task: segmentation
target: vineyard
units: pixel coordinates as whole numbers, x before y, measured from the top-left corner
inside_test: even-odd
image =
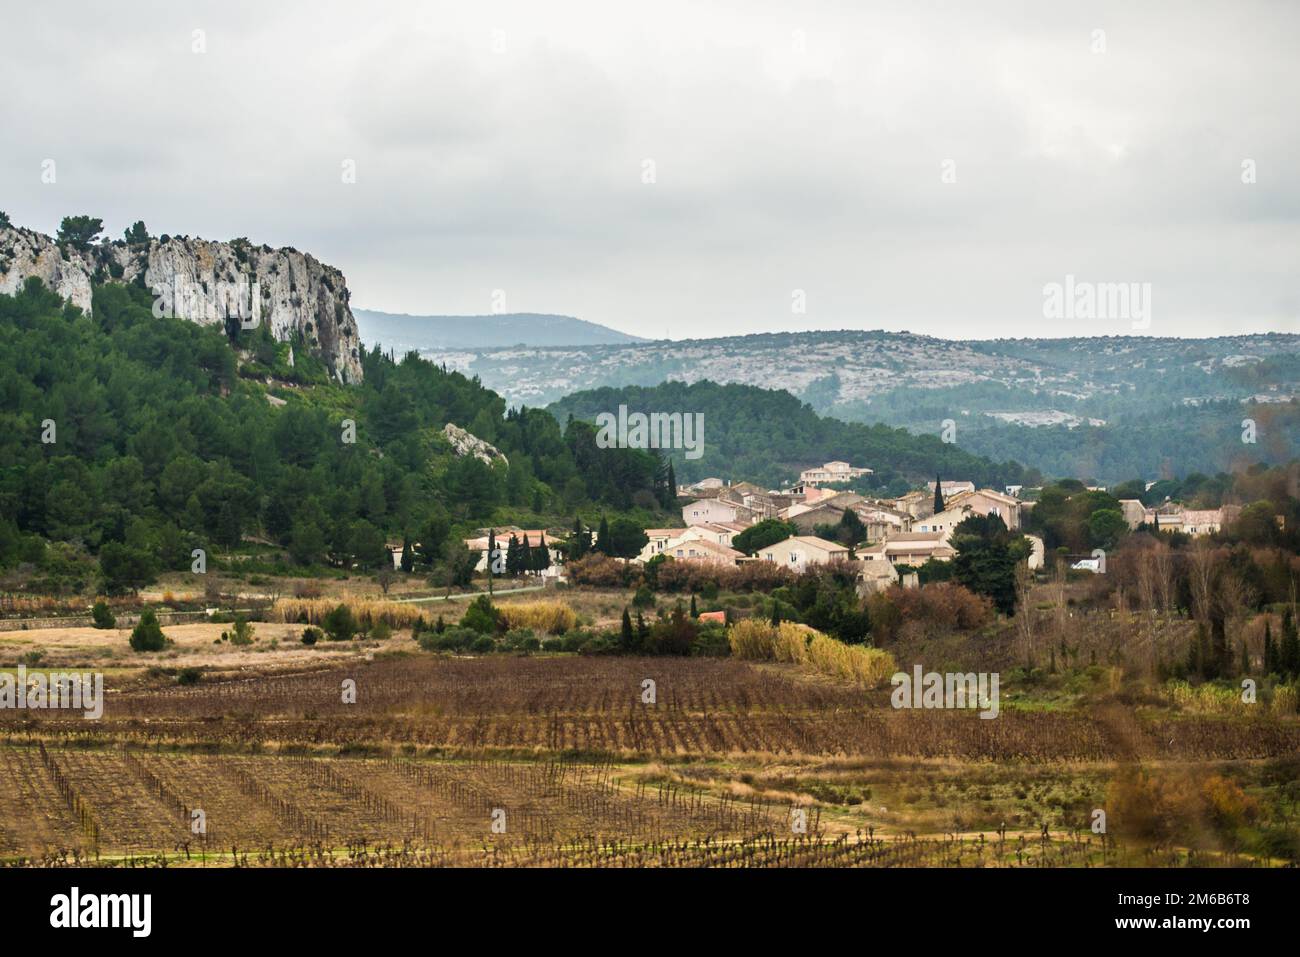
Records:
[[[972,711],[890,709],[887,689],[868,689],[851,683],[808,680],[792,672],[727,659],[494,657],[444,658],[421,656],[384,658],[291,672],[227,678],[185,687],[173,683],[109,689],[103,719],[89,723],[76,714],[2,712],[0,734],[55,735],[67,742],[111,740],[149,746],[199,742],[235,748],[252,744],[381,748],[415,746],[449,752],[595,753],[623,757],[761,755],[783,756],[936,757],[993,760],[1251,759],[1300,753],[1300,724],[1261,717],[1229,720],[1206,716],[1138,718],[1133,711],[1006,711],[995,721],[980,720]],[[654,704],[641,700],[645,681],[654,682]],[[348,702],[343,692],[351,682],[356,700]]]
[[[885,689],[805,674],[793,666],[724,659],[391,655],[282,670],[233,672],[187,686],[150,674],[110,680],[102,719],[91,721],[69,712],[3,712],[0,733],[0,859],[11,864],[382,866],[1090,866],[1147,860],[1087,831],[1088,810],[1103,800],[1110,770],[1131,763],[1278,762],[1300,753],[1300,729],[1294,721],[1109,707],[1063,710],[1005,710],[997,720],[980,720],[974,711],[894,711]],[[1194,863],[1195,853],[1170,846],[1160,863]]]
[[[625,867],[894,866],[1088,866],[1133,860],[1121,848],[1078,831],[919,838],[914,834],[877,835],[871,826],[851,833],[824,826],[819,810],[779,807],[662,784],[620,784],[610,764],[553,760],[523,763],[483,759],[456,762],[275,756],[250,757],[52,749],[40,746],[0,748],[5,775],[17,785],[0,806],[0,851],[10,864],[36,866],[87,864],[134,866],[218,864],[297,866],[621,866]],[[798,834],[789,824],[795,814],[804,814]],[[1167,863],[1190,863],[1174,854]]]

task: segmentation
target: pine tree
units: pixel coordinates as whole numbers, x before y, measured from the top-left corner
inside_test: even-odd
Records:
[[[936,477],[934,501],[934,513],[938,514],[944,511],[944,502],[940,477],[937,473]]]
[[[606,517],[602,515],[598,530],[596,541],[594,546],[594,550],[603,554],[608,555],[611,551],[609,537],[609,525]]]

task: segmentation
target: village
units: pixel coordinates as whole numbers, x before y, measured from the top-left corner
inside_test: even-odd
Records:
[[[831,562],[851,562],[856,568],[860,592],[867,593],[897,584],[914,589],[920,584],[917,570],[928,562],[948,562],[957,554],[950,541],[958,525],[971,516],[997,515],[1010,531],[1022,530],[1038,489],[1009,486],[1004,489],[978,488],[971,481],[939,479],[896,498],[874,498],[846,489],[849,484],[872,473],[872,469],[837,460],[803,470],[795,483],[776,491],[744,481],[733,482],[714,477],[677,487],[682,526],[644,529],[645,541],[637,554],[622,556],[624,560],[643,564],[659,559],[730,566],[769,561],[797,572]],[[498,574],[530,571],[545,579],[563,579],[572,532],[504,526],[479,529],[476,536],[464,540],[468,549],[480,555],[476,572]],[[1172,501],[1150,508],[1137,499],[1119,500],[1129,529],[1145,526],[1195,537],[1213,534],[1235,517],[1236,506],[1197,511]],[[1045,565],[1044,543],[1038,535],[1024,534],[1030,545],[1028,568],[1035,571]],[[1097,573],[1105,568],[1096,555],[1072,556],[1071,569]],[[505,557],[511,547],[530,555],[545,547],[545,559],[522,563],[513,558],[507,573]],[[739,537],[762,522],[777,530],[758,545]]]

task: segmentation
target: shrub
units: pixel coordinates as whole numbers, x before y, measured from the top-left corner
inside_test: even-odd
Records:
[[[195,667],[184,667],[178,670],[176,681],[180,685],[186,686],[197,684],[201,680],[202,674],[202,669]]]
[[[730,654],[730,649],[726,629],[718,626],[706,626],[701,628],[691,648],[691,655],[698,657],[725,657]]]
[[[503,619],[502,613],[493,605],[490,598],[486,595],[479,595],[469,606],[460,622],[460,628],[469,629],[484,634],[492,634],[498,631],[502,625]]]
[[[332,641],[348,641],[354,637],[358,629],[357,621],[350,607],[346,604],[339,604],[326,615],[322,623],[325,632]]]
[[[236,616],[234,623],[234,627],[230,633],[230,642],[235,645],[244,646],[252,644],[254,640],[254,627],[242,616]]]
[[[652,625],[644,650],[650,654],[663,655],[689,655],[697,637],[699,628],[697,622],[688,616],[679,605],[668,617],[661,618]]]
[[[321,629],[314,626],[309,626],[302,631],[301,642],[305,645],[310,646],[315,644],[325,636]]]
[[[380,641],[388,640],[391,636],[391,629],[386,622],[381,619],[372,625],[368,632],[368,637],[373,640]]]
[[[156,615],[152,609],[145,609],[130,636],[129,643],[133,650],[139,652],[151,652],[164,650],[168,642],[157,620]]]
[[[470,650],[480,654],[489,653],[495,650],[496,642],[490,637],[486,635],[480,635],[470,644]]]
[[[462,651],[469,650],[476,641],[485,636],[475,630],[458,626],[451,626],[440,632],[422,632],[419,639],[419,643],[422,649],[433,651]]]
[[[655,597],[648,585],[642,584],[636,591],[632,601],[633,606],[640,608],[652,607],[655,603]]]
[[[101,599],[96,601],[92,608],[92,615],[94,627],[100,629],[111,629],[116,627],[116,619],[106,602]]]

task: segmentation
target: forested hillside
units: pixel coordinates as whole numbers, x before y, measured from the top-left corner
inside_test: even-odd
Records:
[[[478,383],[410,354],[399,362],[376,351],[364,355],[365,385],[331,383],[322,364],[261,332],[222,331],[177,319],[154,319],[149,294],[136,285],[96,285],[89,316],[31,279],[18,295],[0,299],[0,569],[24,565],[79,582],[96,555],[128,584],[158,570],[190,568],[192,548],[233,549],[252,538],[286,546],[297,563],[372,566],[386,560],[384,541],[409,537],[422,543],[426,561],[436,562],[457,530],[496,520],[571,522],[575,510],[659,509],[666,477],[656,456],[638,451],[597,449],[592,428],[581,422],[565,433],[545,410],[506,410],[504,400]],[[450,421],[498,447],[510,464],[457,455],[440,432]]]
[[[547,407],[562,422],[570,416],[591,421],[600,412],[615,412],[621,403],[631,411],[704,413],[704,453],[699,459],[687,460],[679,449],[670,454],[678,481],[694,481],[711,475],[776,487],[796,480],[800,470],[832,460],[843,460],[875,470],[867,485],[899,493],[938,474],[946,478],[965,479],[999,488],[1007,484],[1037,484],[1042,477],[1011,460],[1001,464],[973,455],[957,444],[943,443],[938,435],[919,436],[880,424],[849,423],[815,414],[812,407],[784,391],[700,381],[692,384],[669,382],[653,387],[602,388],[574,394]]]

